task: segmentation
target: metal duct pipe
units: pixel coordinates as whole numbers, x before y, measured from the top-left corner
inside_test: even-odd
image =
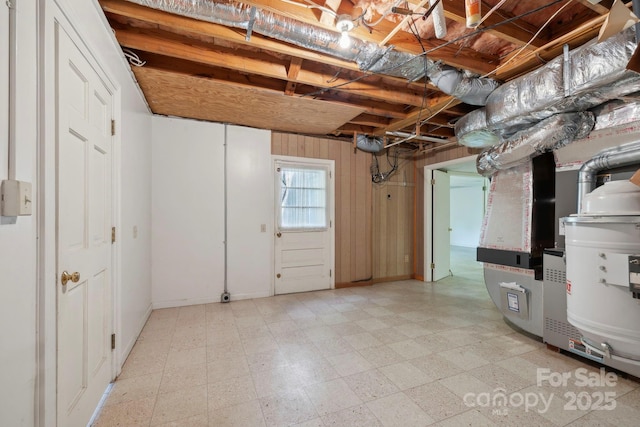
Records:
[[[483,176],[489,176],[500,170],[508,169],[517,166],[530,159],[546,152],[558,149],[572,142],[576,139],[581,139],[587,136],[593,128],[595,121],[593,113],[589,112],[559,114],[546,119],[527,129],[519,132],[503,142],[484,151],[477,156],[476,165],[478,173]]]
[[[374,43],[353,39],[350,48],[346,49],[339,48],[340,35],[338,31],[332,31],[302,23],[298,21],[246,5],[233,3],[218,3],[212,0],[202,0],[195,2],[180,0],[127,0],[130,2],[171,13],[226,26],[250,31],[304,48],[356,63],[362,71],[387,75],[415,81],[427,75],[439,89],[448,94],[457,97],[462,101],[474,105],[483,105],[489,93],[499,85],[492,79],[467,77],[460,71],[452,67],[439,65],[422,55],[417,55],[395,51],[392,47],[381,47]]]
[[[432,83],[445,93],[459,99],[468,104],[482,106],[486,104],[487,98],[499,85],[495,80],[487,78],[473,77],[466,76],[465,73],[450,66],[438,63],[434,63],[434,65],[428,69],[427,74]]]
[[[640,142],[635,142],[604,150],[583,164],[578,175],[578,192],[577,205],[578,214],[582,214],[582,203],[584,196],[595,189],[596,179],[597,172],[604,170],[620,167],[629,166],[640,162]]]
[[[356,138],[356,147],[361,150],[366,152],[375,153],[380,152],[384,148],[383,139],[379,137],[369,137],[365,135],[358,134]]]

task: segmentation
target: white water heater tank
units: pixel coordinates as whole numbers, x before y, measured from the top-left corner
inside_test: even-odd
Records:
[[[600,352],[604,357],[612,357],[640,363],[640,302],[630,290],[629,283],[630,279],[629,266],[631,256],[640,254],[640,188],[627,180],[607,182],[584,197],[581,215],[563,218],[566,236],[567,320],[583,334],[583,341],[587,347]]]

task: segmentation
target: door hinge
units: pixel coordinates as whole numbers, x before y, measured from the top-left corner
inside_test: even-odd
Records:
[[[430,183],[432,186],[435,185],[435,181],[436,183],[435,179],[431,179]]]
[[[332,271],[330,268],[330,277],[332,277]]]
[[[111,135],[114,136],[115,136],[116,132],[116,124],[115,120],[112,119],[111,122]]]
[[[435,269],[435,263],[431,263],[430,265],[430,269]]]
[[[116,227],[112,227],[111,232],[111,242],[112,244],[116,242]]]
[[[111,350],[114,350],[116,346],[116,336],[117,335],[113,334],[111,336]]]

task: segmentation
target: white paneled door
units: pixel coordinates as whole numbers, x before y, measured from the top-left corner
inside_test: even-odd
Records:
[[[433,178],[432,182],[433,190],[433,242],[432,281],[437,281],[450,275],[450,234],[451,230],[450,225],[450,177],[447,172],[438,170],[433,170]]]
[[[112,206],[111,145],[112,96],[90,64],[63,29],[58,27],[56,33],[57,74],[56,78],[57,112],[57,288],[58,312],[57,361],[57,403],[58,425],[66,427],[86,426],[102,395],[112,378],[112,355],[111,344],[112,322],[111,265],[111,218]]]
[[[333,161],[306,162],[278,159],[275,162],[275,205],[276,209],[275,240],[275,294],[281,294],[328,289],[333,287],[334,279],[333,275],[334,255],[333,245],[334,239],[333,225],[334,207]]]

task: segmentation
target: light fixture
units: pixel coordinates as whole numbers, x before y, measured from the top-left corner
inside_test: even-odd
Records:
[[[354,24],[352,19],[350,15],[343,14],[337,17],[336,26],[337,30],[341,32],[341,35],[339,41],[339,46],[344,49],[348,48],[351,44],[351,40],[348,33],[354,28]]]

